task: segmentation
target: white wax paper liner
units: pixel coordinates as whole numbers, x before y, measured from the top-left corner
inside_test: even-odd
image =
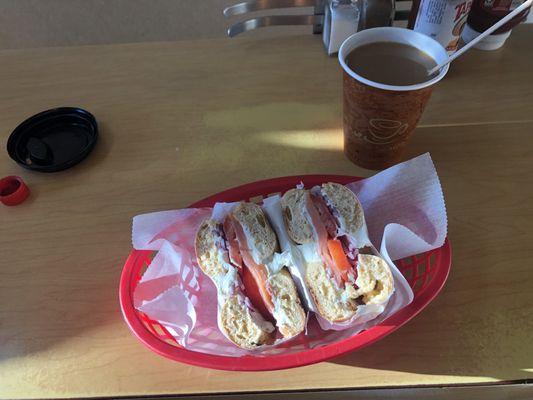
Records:
[[[260,346],[253,350],[238,349],[224,334],[220,327],[219,312],[222,298],[218,294],[217,288],[210,278],[202,273],[195,260],[194,240],[198,228],[205,219],[211,218],[221,223],[239,202],[232,203],[217,203],[213,209],[187,209],[147,214],[135,217],[133,227],[134,247],[151,250],[160,249],[143,275],[134,293],[134,303],[135,307],[163,325],[177,339],[178,343],[184,347],[202,352],[225,355],[238,356],[250,353],[265,352],[284,343],[290,342],[293,338],[285,339],[278,335],[273,345]],[[175,243],[162,239],[163,235],[177,242]],[[154,224],[159,224],[162,228],[161,232]]]
[[[153,319],[163,324],[182,346],[194,351],[220,355],[239,356],[250,353],[236,347],[223,336],[217,326],[216,288],[208,277],[202,273],[196,263],[194,251],[194,239],[197,229],[204,219],[211,215],[211,209],[187,209],[141,215],[134,218],[132,239],[134,247],[139,250],[159,250],[134,292],[134,305]],[[383,237],[380,254],[390,263],[395,260],[441,247],[447,235],[447,221],[443,195],[438,178],[429,154],[426,154],[388,169],[370,178],[348,185],[358,196],[364,208],[370,238],[373,243],[379,243]],[[312,318],[307,327],[306,334],[276,346],[271,346],[260,353],[261,355],[286,354],[334,343],[354,335],[361,330],[374,325],[396,312],[410,302],[410,291],[404,290],[403,285],[397,285],[396,290],[383,313],[363,326],[353,327],[339,331],[332,330],[324,331]]]

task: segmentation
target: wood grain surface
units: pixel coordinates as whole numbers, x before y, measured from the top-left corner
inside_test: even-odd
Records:
[[[422,313],[405,327],[370,347],[332,361],[293,370],[253,374],[213,371],[174,363],[148,351],[129,333],[118,307],[118,282],[123,263],[130,250],[131,217],[139,213],[183,207],[208,195],[233,186],[270,177],[309,173],[331,173],[367,176],[373,173],[354,166],[342,155],[341,74],[336,59],[325,57],[319,37],[312,36],[257,40],[245,39],[47,49],[0,52],[0,147],[4,148],[9,134],[22,119],[42,110],[64,105],[85,107],[96,115],[101,127],[101,140],[87,161],[68,171],[49,175],[25,171],[10,160],[4,150],[0,154],[0,175],[20,174],[30,186],[33,195],[25,204],[14,208],[0,207],[0,398],[52,398],[200,393],[482,383],[533,379],[531,260],[533,253],[533,84],[531,80],[533,25],[518,27],[502,50],[494,52],[471,52],[455,62],[448,77],[436,87],[427,110],[409,148],[409,158],[430,150],[441,178],[447,202],[453,251],[452,273],[441,295]]]

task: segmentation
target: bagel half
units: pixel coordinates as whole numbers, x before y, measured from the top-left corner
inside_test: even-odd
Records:
[[[253,349],[259,346],[272,343],[274,339],[274,328],[272,324],[264,319],[259,313],[252,308],[246,298],[237,269],[229,263],[229,254],[221,246],[224,241],[221,231],[221,225],[211,219],[204,222],[199,229],[196,236],[195,245],[198,264],[204,273],[211,278],[217,287],[219,308],[218,313],[219,326],[222,332],[231,342],[244,349]]]
[[[312,296],[318,312],[323,318],[333,323],[345,322],[355,316],[358,306],[366,304],[381,304],[387,302],[394,289],[394,283],[390,269],[385,260],[378,256],[360,253],[354,246],[354,238],[364,226],[364,215],[362,207],[355,194],[344,186],[336,183],[328,183],[315,187],[310,191],[298,188],[290,190],[283,195],[281,201],[284,220],[289,237],[301,247],[305,246],[308,254],[310,243],[314,248],[314,256],[306,258],[305,269],[305,282]],[[336,269],[331,267],[334,260],[329,254],[328,248],[324,242],[331,239],[342,241],[347,261],[351,259],[352,271],[347,274],[351,280],[341,279],[335,276]]]
[[[261,208],[255,204],[242,202],[226,218],[223,224],[211,219],[204,222],[197,233],[195,245],[198,264],[204,273],[210,277],[218,288],[219,316],[219,326],[226,337],[241,348],[251,349],[274,342],[276,335],[274,326],[270,321],[274,321],[283,338],[290,338],[299,334],[305,329],[306,315],[303,309],[292,277],[280,260],[279,256],[276,252],[278,248],[277,237]],[[267,301],[262,301],[265,296]]]

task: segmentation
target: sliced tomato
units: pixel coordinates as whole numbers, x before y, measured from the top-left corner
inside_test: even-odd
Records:
[[[251,254],[249,250],[243,250],[241,246],[241,254],[243,258],[244,265],[244,269],[251,274],[255,281],[256,287],[265,308],[272,314],[274,310],[274,306],[272,300],[271,295],[268,290],[267,285],[268,276],[267,271],[265,266],[255,263]],[[246,292],[249,292],[248,288],[245,283]]]
[[[230,257],[238,257],[242,266],[241,273],[246,292],[246,294],[256,309],[267,319],[271,319],[274,308],[271,296],[268,290],[267,285],[268,276],[266,267],[255,262],[249,248],[244,231],[240,223],[229,215],[224,222],[224,228],[230,248]],[[231,248],[235,248],[233,252],[238,254],[232,255]]]
[[[336,270],[336,274],[340,275],[344,282],[348,282],[348,274],[353,271],[352,266],[347,257],[344,251],[342,244],[339,240],[335,239],[331,239],[327,241],[327,246],[330,254],[333,261],[333,265]]]
[[[241,272],[242,281],[245,288],[246,293],[245,293],[256,310],[267,320],[273,321],[272,314],[265,303],[263,299],[262,290],[258,286],[255,277],[250,270],[246,267],[244,267]]]

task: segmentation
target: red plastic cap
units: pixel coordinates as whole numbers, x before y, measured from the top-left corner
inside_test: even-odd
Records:
[[[30,193],[29,189],[22,179],[22,178],[15,176],[9,176],[0,180],[0,200],[4,205],[11,206],[15,206],[20,204],[24,202],[28,197]]]

